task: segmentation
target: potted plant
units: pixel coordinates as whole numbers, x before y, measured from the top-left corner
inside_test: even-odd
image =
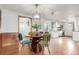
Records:
[[[32,28],[36,29],[36,35],[38,35],[38,29],[39,29],[41,25],[36,23],[32,25]]]

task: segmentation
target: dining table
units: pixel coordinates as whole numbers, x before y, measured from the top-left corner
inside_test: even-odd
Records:
[[[41,36],[35,36],[31,37],[32,42],[31,47],[33,52],[37,53],[41,51],[42,49],[41,45],[39,43],[43,37]]]

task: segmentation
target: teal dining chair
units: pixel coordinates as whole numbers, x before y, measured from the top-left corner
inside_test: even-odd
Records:
[[[21,33],[19,33],[19,37],[18,35],[20,42],[21,40],[22,47],[24,47],[27,43],[28,46],[31,45],[31,40],[30,39],[28,40],[23,40],[23,37]]]

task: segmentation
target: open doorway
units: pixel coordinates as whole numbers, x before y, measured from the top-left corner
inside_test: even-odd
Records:
[[[19,16],[18,19],[18,32],[22,34],[23,38],[24,38],[29,35],[27,34],[33,30],[31,28],[32,20],[30,17]]]

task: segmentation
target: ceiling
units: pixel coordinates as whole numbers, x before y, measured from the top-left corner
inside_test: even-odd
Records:
[[[48,20],[51,20],[56,21],[54,20],[61,21],[65,21],[69,20],[67,21],[71,20],[70,21],[75,18],[78,17],[79,17],[79,4],[39,4],[38,9],[37,9],[39,13],[41,18]],[[19,12],[32,16],[35,14],[36,10],[35,4],[1,4],[0,7],[1,7],[13,10]]]

